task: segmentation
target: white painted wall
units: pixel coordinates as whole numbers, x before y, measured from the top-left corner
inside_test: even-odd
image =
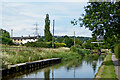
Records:
[[[23,39],[22,42],[24,44],[28,42],[34,42],[38,40],[39,39]]]

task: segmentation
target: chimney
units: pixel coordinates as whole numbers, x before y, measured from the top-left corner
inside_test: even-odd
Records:
[[[11,29],[11,37],[13,37],[13,29]]]

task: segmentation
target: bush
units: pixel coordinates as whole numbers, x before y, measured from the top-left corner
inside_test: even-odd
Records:
[[[30,47],[38,47],[51,48],[52,46],[52,42],[29,42],[25,44],[25,46]]]
[[[25,46],[30,47],[37,47],[50,48],[52,47],[52,42],[29,42],[25,44]],[[55,44],[55,48],[64,47],[66,47],[66,44],[64,43],[55,43],[54,46]]]
[[[114,49],[114,52],[117,58],[120,59],[120,44],[117,44]]]
[[[76,47],[72,46],[70,48],[71,51],[76,52]]]
[[[64,47],[66,47],[66,44],[64,43],[55,43],[54,46],[55,44],[55,48]]]
[[[51,48],[52,46],[52,40],[51,42],[47,42],[45,43],[46,47],[47,48]]]
[[[78,44],[76,44],[75,46],[76,48],[80,48],[82,47]]]
[[[86,53],[86,55],[90,54],[89,50],[77,48],[78,47],[71,46],[70,50],[74,52],[78,52],[77,53],[82,55],[83,57]]]
[[[0,36],[0,40],[2,40],[2,44],[14,45],[14,44],[11,39],[10,39],[6,37],[2,37],[2,39]]]

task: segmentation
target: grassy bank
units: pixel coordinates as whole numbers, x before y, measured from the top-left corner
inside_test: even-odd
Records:
[[[99,69],[97,74],[96,74],[95,78],[117,78],[115,71],[115,69],[113,65],[112,59],[111,58],[112,54],[108,53],[108,54],[104,60],[100,68]],[[114,79],[116,80],[118,79]]]
[[[68,48],[58,48],[54,49],[50,48],[34,48],[34,49],[26,51],[24,50],[13,50],[13,51],[11,50],[3,51],[1,55],[0,53],[0,56],[2,56],[2,67],[7,68],[7,65],[11,65],[21,63],[34,61],[39,60],[51,58],[60,58],[64,61],[66,61],[78,58],[79,59],[81,59],[81,55],[76,52],[69,51],[71,50]]]

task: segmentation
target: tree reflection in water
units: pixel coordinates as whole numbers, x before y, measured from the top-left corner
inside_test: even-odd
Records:
[[[94,77],[94,76],[96,73],[98,69],[98,68],[101,64],[105,56],[103,55],[99,56],[97,55],[91,56],[93,55],[89,56],[91,55],[82,57],[82,59],[74,59],[70,61],[63,61],[60,63],[53,66],[48,67],[43,69],[41,69],[34,71],[28,71],[26,72],[25,70],[25,75],[23,71],[23,75],[19,76],[17,76],[16,73],[14,78],[14,76],[10,78],[12,79],[17,78],[15,77],[25,78],[37,78],[35,77],[40,78],[44,78],[46,80],[50,80],[51,77],[52,79],[53,80],[55,79],[53,78],[65,78],[63,77],[67,78],[65,77],[69,78],[69,77],[73,78],[77,78],[86,77],[87,74],[87,78],[91,78]],[[9,78],[11,77],[9,76],[8,76]],[[64,74],[65,72],[65,76]]]
[[[45,80],[49,80],[50,79],[50,73],[51,73],[51,77],[52,77],[52,79],[54,79],[54,70],[55,68],[59,68],[63,66],[69,71],[69,70],[73,69],[74,72],[73,73],[74,75],[73,75],[75,79],[75,75],[76,73],[75,72],[76,72],[77,68],[79,68],[83,66],[83,62],[88,64],[87,64],[92,66],[92,69],[93,69],[94,75],[96,73],[96,66],[97,66],[97,62],[99,62],[99,61],[103,61],[104,58],[104,56],[98,56],[98,55],[94,55],[94,56],[86,56],[81,59],[75,59],[70,61],[62,62],[62,63],[52,67],[44,70],[44,78],[45,78]],[[52,70],[50,71],[50,70]],[[51,72],[52,71],[52,72]]]
[[[48,68],[49,69],[45,69],[44,72],[44,76],[45,80],[50,80],[50,69]]]

